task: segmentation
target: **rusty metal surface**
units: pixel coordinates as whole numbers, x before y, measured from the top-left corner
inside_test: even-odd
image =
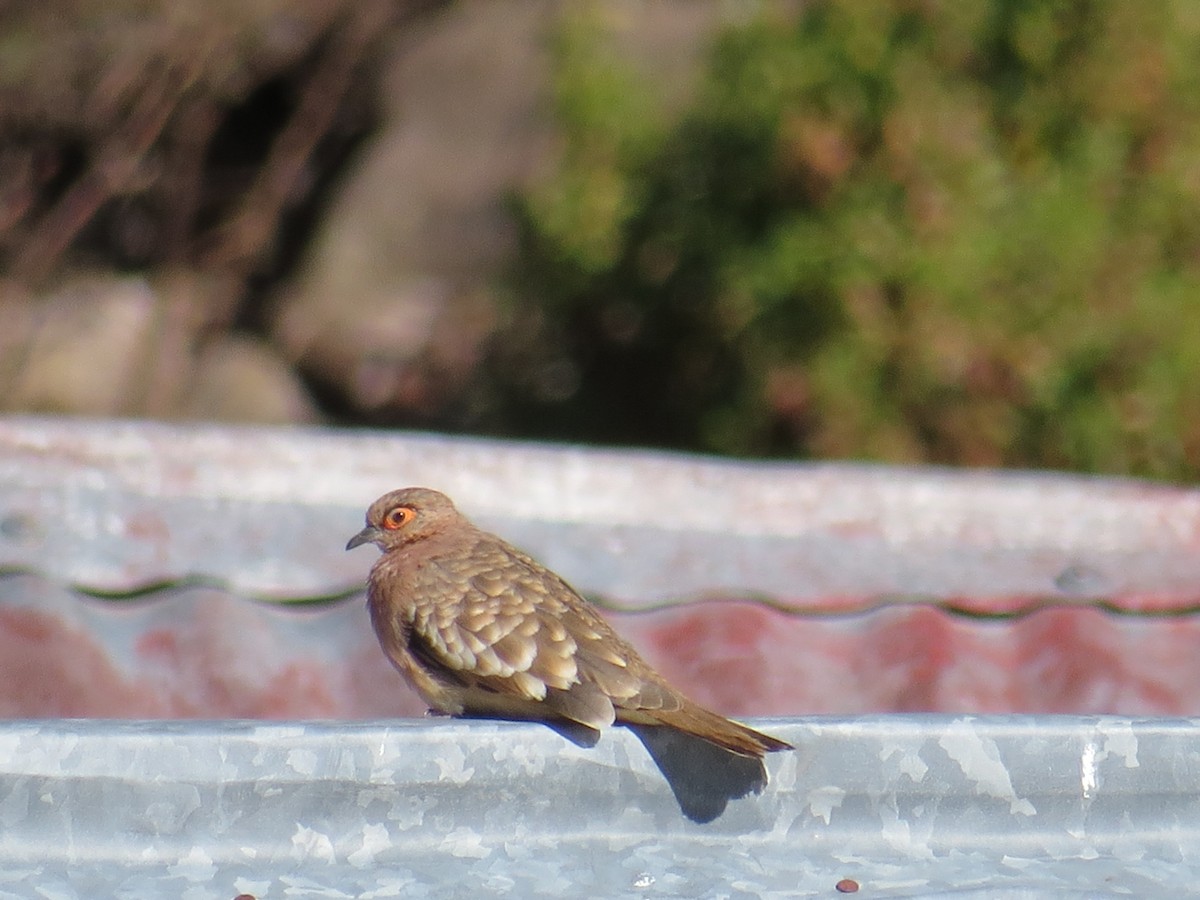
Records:
[[[608,451],[420,435],[14,418],[0,420],[0,568],[38,572],[87,589],[119,592],[200,575],[241,594],[283,599],[345,593],[361,582],[364,562],[341,551],[371,499],[393,487],[419,483],[449,492],[466,512],[557,568],[582,590],[620,606],[641,607],[696,598],[754,597],[801,610],[856,610],[911,596],[982,612],[1009,611],[1035,602],[1086,603],[1099,598],[1125,609],[1182,610],[1200,606],[1200,491],[1128,481],[1051,474],[970,472],[825,464],[743,463],[657,453]]]
[[[755,604],[715,603],[609,615],[615,625],[660,672],[699,701],[731,715],[855,714],[906,711],[1200,715],[1200,624],[1195,616],[1144,618],[1073,607],[1047,609],[1010,619],[961,618],[927,606],[892,606],[855,617],[806,617]],[[368,718],[423,715],[424,706],[386,661],[371,630],[361,594],[333,602],[292,606],[250,601],[207,586],[157,590],[131,601],[88,598],[33,574],[0,577],[0,717],[251,718]]]

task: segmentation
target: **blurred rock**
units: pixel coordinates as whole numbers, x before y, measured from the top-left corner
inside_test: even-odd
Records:
[[[196,359],[192,379],[178,411],[182,417],[217,421],[278,424],[315,422],[318,417],[310,399],[294,373],[281,358],[260,341],[231,334],[216,341],[202,350]]]
[[[152,345],[158,302],[148,283],[141,278],[100,278],[80,280],[47,297],[29,304],[13,304],[6,309],[4,328],[12,366],[4,393],[7,408],[105,416],[127,414],[136,401]]]
[[[378,421],[468,425],[483,361],[508,315],[495,287],[515,249],[515,228],[507,207],[509,196],[552,172],[559,147],[552,115],[550,40],[562,16],[578,11],[570,4],[545,0],[493,0],[457,3],[424,18],[400,39],[383,78],[384,124],[326,218],[294,289],[276,306],[271,332],[288,356],[358,412]],[[665,2],[648,4],[626,0],[595,7],[612,27],[614,49],[664,87],[665,104],[681,103],[693,83],[704,42],[722,20],[737,13],[712,2]]]
[[[432,413],[452,401],[468,382],[498,321],[493,298],[477,290],[505,261],[513,246],[512,227],[504,207],[505,192],[529,177],[545,159],[550,130],[541,106],[548,65],[542,44],[553,2],[460,3],[413,29],[400,41],[384,79],[385,124],[325,221],[297,288],[279,305],[273,330],[285,352],[362,412],[390,408]]]
[[[178,273],[154,283],[139,277],[81,274],[59,288],[36,297],[9,285],[0,288],[0,408],[25,411],[123,417],[205,418],[264,423],[305,422],[317,419],[315,408],[295,374],[270,348],[257,340],[226,332],[229,323],[217,314],[223,307],[215,296],[223,285],[199,276]]]

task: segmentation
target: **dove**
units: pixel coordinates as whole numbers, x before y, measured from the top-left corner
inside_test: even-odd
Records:
[[[793,749],[790,744],[719,715],[688,699],[653,669],[574,588],[561,577],[504,540],[473,525],[444,494],[427,488],[411,487],[384,494],[367,509],[366,526],[347,543],[348,550],[371,542],[383,552],[370,571],[367,594],[371,621],[384,653],[433,712],[459,716],[541,721],[596,733],[614,723],[676,730],[734,754],[760,760],[769,752]]]

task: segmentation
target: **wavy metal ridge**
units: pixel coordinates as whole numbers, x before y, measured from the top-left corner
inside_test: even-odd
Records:
[[[42,572],[91,590],[118,593],[195,577],[225,585],[235,593],[279,599],[340,594],[362,581],[363,561],[342,553],[345,537],[360,526],[363,509],[376,495],[402,484],[426,484],[450,493],[471,516],[541,558],[588,594],[610,598],[618,606],[653,606],[677,597],[756,594],[793,609],[848,609],[846,599],[913,595],[987,612],[964,598],[1105,599],[1120,609],[1185,609],[1195,605],[1200,575],[1200,490],[1123,480],[1034,473],[960,472],[831,464],[745,463],[665,453],[595,450],[456,438],[291,428],[249,428],[13,418],[0,419],[0,569]]]

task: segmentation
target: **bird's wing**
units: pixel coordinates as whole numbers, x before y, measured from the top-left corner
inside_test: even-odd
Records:
[[[416,653],[473,692],[476,701],[486,705],[488,695],[496,696],[496,706],[510,709],[513,700],[544,704],[544,710],[597,729],[614,722],[615,708],[676,709],[683,702],[610,627],[599,614],[560,577],[497,538],[486,536],[464,557],[455,559],[453,566],[428,562],[419,573],[411,635]],[[449,604],[432,598],[461,597],[461,602]]]

